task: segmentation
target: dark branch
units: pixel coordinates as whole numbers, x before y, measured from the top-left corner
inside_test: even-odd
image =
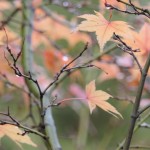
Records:
[[[24,135],[27,133],[33,133],[40,136],[44,139],[47,139],[49,137],[45,137],[47,136],[35,130],[25,126],[18,122],[15,118],[10,115],[10,112],[8,107],[8,112],[6,113],[0,112],[0,115],[6,116],[12,121],[6,121],[0,120],[0,125],[10,124],[11,125],[17,126],[18,128],[22,128],[24,131]]]
[[[105,6],[110,9],[125,13],[130,14],[139,15],[143,15],[149,18],[150,18],[150,13],[148,9],[146,9],[140,8],[134,5],[131,1],[132,0],[129,0],[129,3],[124,2],[120,0],[116,0],[119,2],[125,5],[129,6],[134,10],[132,11],[124,10],[118,9],[120,8],[115,7],[108,3],[105,3]]]
[[[81,57],[83,53],[87,50],[88,46],[88,43],[87,43],[84,48],[80,53],[79,55],[78,55],[66,65],[63,67],[62,68],[56,75],[54,80],[48,85],[42,93],[44,95],[49,88],[60,79],[58,78],[60,77],[62,73],[70,71],[69,72],[73,69],[71,68],[68,69],[67,67],[68,67],[80,57]],[[82,66],[78,67],[81,68],[81,67]]]
[[[0,30],[4,28],[4,26],[9,24],[9,23],[12,19],[21,9],[20,8],[16,8],[7,18],[6,20],[2,21],[2,23],[0,27]]]
[[[125,52],[131,55],[137,64],[142,75],[142,68],[137,58],[134,53],[135,52],[139,52],[139,49],[136,49],[134,50],[130,47],[121,39],[119,35],[116,35],[114,32],[113,39],[118,41],[118,42],[122,44],[120,45],[121,44],[116,45],[123,50]]]

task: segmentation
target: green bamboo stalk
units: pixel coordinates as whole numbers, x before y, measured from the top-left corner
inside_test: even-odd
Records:
[[[34,18],[34,13],[32,9],[30,0],[25,0],[27,1],[23,1],[23,8],[22,13],[23,17],[23,21],[28,22],[26,23],[31,25],[30,26],[22,25],[22,29],[21,32],[23,40],[22,43],[22,62],[23,70],[24,74],[29,75],[29,70],[32,74],[33,66],[31,65],[33,65],[32,61],[33,63],[32,46],[31,44],[32,40],[31,41],[32,33],[32,26]],[[33,82],[25,78],[25,81],[30,91],[31,92],[37,97],[39,98],[40,96],[37,90],[37,88]],[[30,6],[30,10],[29,8]],[[28,1],[30,2],[27,2]]]
[[[32,74],[33,71],[33,67],[32,66],[33,62],[32,47],[32,42],[31,38],[32,36],[32,32],[33,28],[32,28],[34,17],[34,12],[31,5],[32,1],[30,0],[22,0],[23,6],[22,14],[24,23],[25,22],[28,22],[26,23],[31,25],[30,26],[26,25],[23,25],[22,28],[22,32],[21,30],[23,40],[22,45],[22,65],[24,73],[24,74],[28,75],[29,70]],[[44,123],[45,127],[43,130],[47,137],[50,137],[46,140],[48,144],[46,145],[48,150],[61,150],[61,145],[60,147],[59,141],[57,135],[55,124],[53,118],[51,110],[51,108],[47,108],[45,112],[44,118],[42,120]],[[39,99],[40,99],[43,104],[41,110],[42,110],[49,105],[49,98],[45,95],[41,96],[37,87],[33,82],[27,79],[25,79],[26,84],[28,87],[29,91],[33,94]],[[42,115],[41,113],[40,115]]]

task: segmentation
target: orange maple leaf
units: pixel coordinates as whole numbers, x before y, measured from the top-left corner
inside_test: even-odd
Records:
[[[141,52],[140,55],[142,54],[146,54],[150,52],[150,41],[149,43],[150,37],[150,24],[146,23],[142,26],[142,27],[140,31],[138,32],[140,33],[134,32],[133,33],[133,38],[132,40],[127,38],[124,39],[124,42],[128,45],[132,47],[134,49],[140,49]]]
[[[102,72],[99,77],[101,81],[102,80],[104,80],[102,81],[107,80],[115,78],[118,78],[118,74],[120,73],[120,69],[119,68],[116,64],[110,63],[106,59],[109,59],[107,58],[105,59],[103,56],[101,59],[103,61],[96,61],[98,60],[92,62],[94,63],[91,63],[99,68],[101,68],[101,69],[106,71],[106,72]],[[107,72],[108,74],[105,73]]]
[[[69,62],[70,58],[68,56],[67,59],[68,57],[67,61],[64,61],[63,58],[65,55],[64,56],[62,52],[55,49],[50,48],[52,49],[50,50],[45,50],[44,53],[44,61],[47,68],[53,73],[54,73],[58,72],[61,67],[66,63]]]
[[[98,42],[101,49],[102,51],[106,43],[113,35],[113,33],[117,33],[116,34],[121,36],[122,37],[128,37],[128,38],[132,37],[131,30],[132,27],[125,22],[123,21],[112,21],[112,22],[105,19],[101,13],[94,11],[96,15],[90,14],[85,14],[78,17],[80,18],[87,19],[83,21],[78,25],[77,30],[85,31],[90,32],[96,32]]]
[[[116,117],[117,117],[116,114],[120,116],[122,119],[122,115],[117,111],[115,107],[114,107],[110,104],[107,102],[105,101],[107,100],[111,97],[112,97],[111,95],[101,90],[97,90],[96,92],[95,85],[95,80],[91,81],[87,86],[86,84],[86,98],[88,102],[91,114],[94,108],[95,109],[96,106],[100,107],[100,108],[109,113],[115,116]]]
[[[7,125],[0,125],[0,138],[4,137],[2,136],[7,136],[11,139],[22,149],[22,147],[20,143],[25,143],[31,145],[35,147],[37,146],[36,144],[32,142],[29,136],[25,134],[24,136],[20,135],[22,134],[22,131],[17,127],[13,125],[5,124]]]
[[[111,95],[101,90],[97,90],[96,92],[95,84],[95,80],[91,81],[87,86],[86,84],[86,91],[85,96],[84,96],[81,98],[69,98],[61,100],[59,104],[63,104],[61,103],[72,100],[82,100],[87,103],[88,103],[90,111],[91,114],[92,112],[96,107],[97,106],[104,110],[105,111],[109,113],[118,118],[117,115],[118,115],[122,118],[123,118],[121,114],[117,111],[115,107],[114,107],[110,104],[107,102],[105,101],[107,100],[111,97],[112,97]]]

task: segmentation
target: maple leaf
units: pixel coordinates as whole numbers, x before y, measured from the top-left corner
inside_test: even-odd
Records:
[[[120,69],[119,68],[116,64],[108,63],[110,61],[106,62],[108,61],[102,58],[100,59],[103,61],[94,61],[91,63],[95,66],[98,66],[96,67],[103,69],[101,70],[106,70],[106,72],[102,72],[99,77],[101,81],[102,80],[105,81],[103,80],[108,80],[113,78],[117,78],[119,73],[120,73]],[[106,74],[107,71],[108,74]]]
[[[100,108],[109,113],[115,116],[116,117],[117,117],[116,114],[120,116],[122,119],[122,115],[117,111],[115,107],[114,107],[110,104],[107,102],[105,101],[107,100],[111,97],[112,97],[111,95],[101,90],[97,90],[96,92],[95,85],[95,80],[91,81],[87,86],[86,84],[86,94],[87,98],[86,98],[88,102],[91,114],[94,108],[95,109],[96,106],[100,107]]]
[[[0,138],[1,138],[6,135],[7,136],[10,138],[22,149],[22,147],[20,143],[25,143],[31,145],[35,147],[37,146],[36,144],[32,142],[29,136],[25,134],[26,135],[22,135],[21,136],[22,132],[17,126],[7,124],[5,125],[0,125]]]
[[[133,33],[133,38],[132,40],[127,38],[124,39],[124,41],[126,44],[130,46],[134,49],[140,49],[141,53],[140,52],[140,56],[142,52],[142,54],[148,54],[146,53],[150,52],[150,41],[149,43],[150,37],[150,25],[147,23],[145,23],[142,27],[140,31],[138,32],[140,33],[134,32]]]
[[[91,32],[96,32],[98,42],[101,49],[102,51],[106,43],[113,35],[115,32],[118,36],[119,35],[122,37],[128,37],[128,38],[132,37],[131,30],[132,27],[125,22],[123,21],[109,21],[105,19],[101,13],[94,11],[96,15],[90,14],[85,14],[77,17],[82,18],[87,20],[82,21],[81,24],[78,25],[77,30]]]
[[[47,37],[51,37],[52,42],[53,41],[56,41],[60,39],[65,39],[68,43],[70,47],[69,50],[72,46],[73,47],[79,42],[87,42],[91,43],[91,39],[90,36],[85,33],[81,33],[71,34],[71,30],[70,27],[67,26],[60,23],[54,19],[50,17],[45,17],[45,13],[46,12],[39,8],[40,9],[36,9],[35,13],[35,17],[39,19],[35,19],[34,21],[34,25],[36,29],[41,31],[45,31]],[[39,32],[33,31],[32,40],[33,46],[37,47],[38,45],[42,43],[48,45],[48,46],[50,45],[54,48],[53,44],[50,44],[48,40]],[[59,20],[65,21],[65,16],[59,15],[54,14],[56,13],[52,13],[53,16]],[[55,25],[55,30],[53,30],[53,28]],[[44,19],[40,19],[41,18],[42,18],[44,17]],[[33,1],[37,2],[35,0]]]
[[[144,23],[144,24],[140,30],[139,32],[132,31],[133,39],[124,38],[123,41],[130,47],[134,50],[138,50],[139,48],[140,52],[138,52],[134,53],[139,62],[142,67],[144,67],[146,60],[148,53],[149,55],[150,49],[150,41],[149,43],[150,37],[150,24],[148,23]],[[138,86],[139,84],[140,79],[140,75],[139,70],[131,68],[130,70],[129,68],[129,71],[131,75],[128,79],[127,82],[128,85],[131,86]],[[148,71],[148,75],[150,75],[150,71]],[[134,67],[138,68],[138,66],[136,66]]]

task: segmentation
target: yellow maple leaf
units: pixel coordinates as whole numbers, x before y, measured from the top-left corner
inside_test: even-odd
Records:
[[[37,146],[36,144],[32,142],[29,136],[25,134],[26,135],[22,135],[21,136],[22,132],[18,127],[13,125],[6,124],[4,125],[0,125],[0,138],[4,137],[2,136],[7,136],[11,139],[22,149],[22,147],[20,143],[23,143],[31,145],[35,147]]]
[[[100,107],[100,108],[116,117],[117,117],[116,114],[120,116],[122,119],[122,115],[117,111],[115,107],[114,107],[110,104],[107,102],[105,101],[107,100],[111,97],[112,97],[111,95],[101,90],[97,90],[96,92],[95,84],[95,80],[91,81],[87,86],[86,84],[86,98],[88,102],[91,114],[94,108],[95,110],[96,106]]]
[[[126,37],[130,38],[132,37],[131,30],[132,27],[125,22],[123,21],[110,21],[105,19],[101,13],[94,11],[96,15],[90,14],[85,14],[78,17],[80,18],[87,19],[83,21],[78,25],[77,30],[91,32],[96,32],[98,42],[101,49],[102,51],[106,43],[113,35],[113,33],[115,33],[120,36],[122,37]]]

